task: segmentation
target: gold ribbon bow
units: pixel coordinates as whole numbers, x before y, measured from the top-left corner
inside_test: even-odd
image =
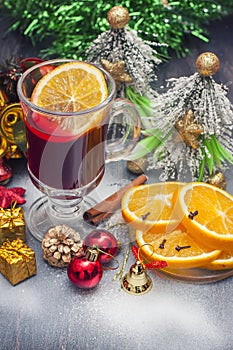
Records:
[[[10,264],[13,264],[20,260],[24,260],[26,262],[30,261],[31,259],[34,255],[34,253],[21,239],[17,238],[17,239],[11,242],[7,241],[3,243],[2,247],[0,247],[0,256]]]
[[[2,208],[0,208],[0,228],[8,228],[11,230],[12,230],[17,226],[24,225],[24,216],[21,207],[15,208],[17,203],[18,202],[13,202],[11,208],[6,210]]]

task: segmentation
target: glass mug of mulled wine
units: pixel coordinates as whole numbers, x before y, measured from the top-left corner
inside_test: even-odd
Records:
[[[109,73],[93,64],[74,60],[60,59],[45,61],[30,68],[20,76],[17,89],[23,112],[27,138],[28,172],[33,183],[44,195],[37,199],[30,208],[28,215],[27,225],[32,235],[40,241],[50,227],[59,224],[69,224],[78,230],[84,223],[82,215],[86,207],[82,207],[87,194],[97,187],[104,175],[106,162],[121,159],[127,156],[135,146],[140,136],[140,118],[135,106],[125,99],[116,99],[116,86],[114,80]]]

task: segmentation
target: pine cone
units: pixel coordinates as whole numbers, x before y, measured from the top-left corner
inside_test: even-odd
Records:
[[[53,266],[62,268],[68,266],[73,256],[79,256],[82,252],[82,242],[80,236],[81,235],[71,228],[65,225],[59,225],[50,229],[45,235],[42,241],[43,257],[49,264]]]

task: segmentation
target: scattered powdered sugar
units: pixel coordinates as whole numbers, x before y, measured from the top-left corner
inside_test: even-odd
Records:
[[[153,281],[152,290],[147,294],[140,296],[130,295],[122,290],[119,279],[112,281],[116,271],[104,271],[102,279],[97,287],[91,290],[83,290],[78,288],[69,281],[65,270],[56,269],[40,262],[38,275],[14,287],[1,276],[0,282],[4,289],[4,295],[1,288],[0,308],[2,317],[0,327],[3,345],[8,344],[11,338],[11,347],[2,347],[6,350],[18,349],[30,350],[43,349],[47,350],[106,349],[112,350],[119,349],[178,350],[182,349],[189,350],[230,350],[233,340],[231,319],[233,308],[230,301],[231,295],[231,279],[222,282],[205,285],[186,284],[158,277],[152,271],[148,271]],[[124,273],[127,273],[134,260],[131,253]],[[124,257],[124,251],[116,256],[121,265]]]
[[[159,280],[155,281],[152,291],[145,295],[141,296],[133,296],[122,292],[115,298],[110,298],[110,304],[105,306],[101,311],[102,319],[105,320],[105,327],[107,327],[109,332],[115,335],[120,334],[124,328],[124,335],[128,343],[128,349],[156,349],[165,350],[170,349],[175,350],[186,349],[201,349],[205,350],[212,349],[226,349],[224,346],[225,338],[224,331],[224,326],[220,327],[213,318],[213,314],[210,311],[208,303],[203,305],[203,299],[192,299],[192,290],[196,286],[191,287],[183,284],[183,293],[182,288],[178,288],[182,292],[178,294],[176,289],[177,283],[170,284],[165,282],[166,287],[163,291],[159,290]]]

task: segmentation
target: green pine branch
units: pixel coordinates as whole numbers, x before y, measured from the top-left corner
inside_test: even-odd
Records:
[[[141,95],[135,91],[132,87],[128,86],[127,88],[126,86],[125,97],[128,99],[135,105],[141,117],[144,117],[151,116],[152,111],[151,108],[151,101],[146,97]]]
[[[202,143],[201,150],[203,158],[200,164],[198,181],[202,181],[204,176],[205,170],[205,168],[207,168],[210,175],[214,174],[213,173],[214,167],[218,167],[217,168],[221,167],[222,163],[227,162],[231,164],[233,164],[233,157],[229,152],[225,150],[221,143],[217,138],[215,135],[211,135],[210,138],[206,138],[202,137]]]
[[[42,51],[42,55],[48,57],[69,57],[78,58],[83,57],[85,51],[96,37],[103,32],[109,29],[109,25],[106,18],[110,8],[116,5],[115,1],[96,0],[82,1],[60,0],[3,0],[3,3],[14,20],[11,30],[18,30],[25,35],[31,38],[32,42],[35,44],[39,42],[43,43],[46,39],[50,38],[50,44],[45,46]],[[158,50],[160,54],[168,56],[168,52],[171,48],[180,56],[185,54],[187,50],[184,46],[184,39],[188,34],[197,37],[201,40],[208,41],[208,34],[205,27],[210,21],[222,18],[222,17],[233,13],[233,0],[206,1],[200,0],[193,1],[189,0],[173,1],[168,1],[168,6],[165,6],[161,0],[122,0],[120,4],[129,10],[131,17],[129,24],[130,28],[137,30],[139,34],[144,40],[157,41],[168,46],[161,46]]]

